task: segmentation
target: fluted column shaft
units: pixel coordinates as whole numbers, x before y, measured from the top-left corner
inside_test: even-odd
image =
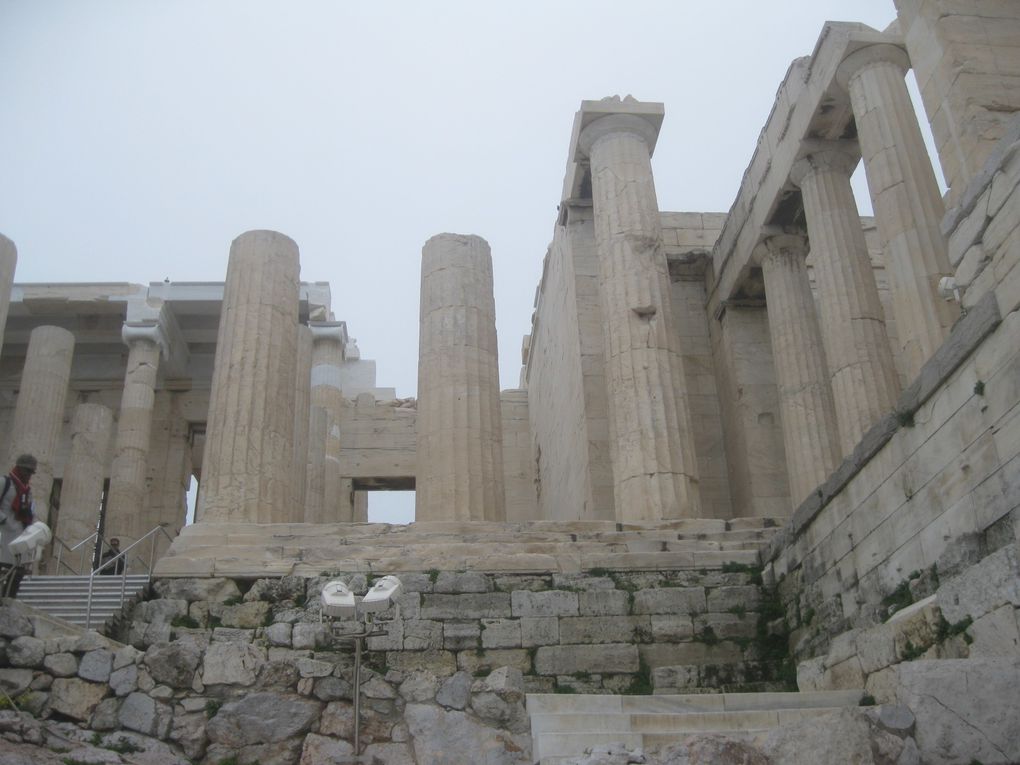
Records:
[[[75,409],[71,423],[71,444],[69,458],[63,475],[59,524],[56,533],[68,545],[73,545],[88,537],[96,531],[101,507],[104,480],[106,476],[107,458],[113,422],[113,413],[108,407],[94,403],[81,403]]]
[[[297,328],[297,361],[295,367],[294,465],[292,472],[292,479],[294,483],[294,505],[291,521],[303,523],[307,493],[307,474],[309,459],[309,432],[311,405],[311,377],[313,342],[311,329],[303,325]]]
[[[19,389],[11,435],[11,449],[7,465],[13,465],[18,454],[31,453],[38,459],[37,471],[30,482],[38,519],[47,522],[49,515],[49,504],[54,475],[54,462],[62,434],[64,411],[70,376],[75,340],[71,332],[55,326],[39,326],[31,332]]]
[[[8,314],[12,288],[17,262],[17,250],[14,242],[0,234],[0,350],[2,350],[4,331]]]
[[[938,279],[951,273],[946,241],[940,230],[944,206],[904,80],[909,63],[905,52],[893,45],[873,45],[853,53],[841,63],[837,76],[849,91],[879,235],[882,242],[900,345],[908,378],[913,380],[925,362],[941,345],[958,316],[958,308],[938,296]]]
[[[347,338],[343,322],[317,322],[310,325],[312,336],[311,384],[310,406],[323,408],[327,414],[322,446],[316,443],[312,448],[324,450],[321,460],[317,457],[313,460],[317,470],[321,467],[321,497],[306,498],[313,508],[311,515],[321,523],[349,522],[353,520],[349,501],[344,493],[343,482],[339,473],[341,442],[340,425],[343,407],[343,397],[341,371]]]
[[[303,521],[307,523],[325,523],[324,509],[325,485],[325,445],[330,417],[329,413],[324,407],[312,405],[309,412],[308,463],[306,470],[306,494]]]
[[[298,316],[298,286],[299,260],[297,244],[284,235],[271,231],[253,231],[241,235],[232,243],[226,279],[211,391],[202,477],[202,493],[198,516],[199,521],[277,522],[285,517],[294,500],[290,493],[293,457],[296,345],[294,341]]]
[[[651,520],[700,515],[697,471],[690,418],[683,383],[682,365],[672,315],[668,269],[663,248],[660,219],[650,161],[650,125],[635,115],[611,115],[594,120],[581,134],[580,145],[590,158],[603,323],[615,504],[618,520]]]
[[[823,345],[805,261],[807,247],[803,237],[783,235],[770,237],[764,241],[766,252],[762,260],[772,349],[774,357],[791,499],[795,507],[828,478],[840,461],[838,433],[835,412]]]
[[[161,352],[162,333],[157,325],[125,325],[121,334],[129,348],[129,352],[120,409],[118,415],[110,482],[104,526],[104,538],[118,537],[124,547],[146,532],[147,513],[145,508],[147,473],[155,395]]]
[[[430,238],[422,250],[418,395],[416,494],[416,521],[463,520],[503,520],[505,516],[501,417],[491,255],[488,244],[480,237],[442,234]]]
[[[839,431],[842,456],[848,456],[870,426],[894,407],[899,387],[876,283],[850,181],[854,158],[841,152],[824,150],[816,152],[801,160],[794,167],[793,180],[800,185],[805,209],[819,297],[821,327],[829,369]]]

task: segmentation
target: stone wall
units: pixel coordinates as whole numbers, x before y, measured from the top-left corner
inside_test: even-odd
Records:
[[[354,480],[356,485],[361,484],[385,486],[390,481],[394,488],[414,488],[417,412],[413,401],[377,401],[372,393],[361,393],[354,399],[345,399],[339,426],[342,433],[338,472],[342,478]]]
[[[620,572],[598,571],[567,575],[492,574],[436,571],[400,575],[406,590],[396,608],[379,614],[375,626],[383,634],[368,638],[362,682],[366,752],[388,764],[444,762],[443,751],[491,752],[491,763],[530,762],[529,722],[523,706],[524,692],[633,693],[787,689],[792,679],[776,605],[752,569],[733,571]],[[81,723],[95,732],[126,731],[173,745],[178,753],[210,765],[232,755],[242,762],[319,764],[325,756],[351,753],[353,660],[350,623],[338,622],[336,635],[319,619],[319,592],[330,576],[239,581],[213,578],[156,580],[154,599],[138,604],[114,643],[91,632],[83,637],[56,634],[50,622],[32,619],[12,600],[0,606],[0,681],[24,710]],[[364,592],[370,582],[361,574],[343,576],[355,591]],[[258,715],[271,715],[271,723],[248,724]]]
[[[608,454],[608,427],[602,359],[602,336],[592,222],[582,209],[563,226],[558,226],[544,263],[543,276],[536,299],[526,370],[533,457],[535,462],[539,517],[556,520],[613,519],[612,478]]]

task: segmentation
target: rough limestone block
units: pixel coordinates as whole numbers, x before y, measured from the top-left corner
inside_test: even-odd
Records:
[[[386,663],[389,668],[398,671],[408,672],[416,670],[423,670],[430,671],[440,677],[447,677],[454,674],[457,670],[457,660],[454,652],[438,650],[407,650],[403,651],[387,652]]]
[[[223,643],[211,643],[205,655],[202,682],[206,686],[219,684],[249,686],[255,682],[259,671],[266,661],[266,649],[249,644],[227,642]]]
[[[1017,622],[1017,609],[1006,604],[978,619],[968,627],[967,632],[973,639],[969,652],[970,657],[1011,657],[1020,655],[1020,633]]]
[[[760,602],[760,589],[755,586],[734,586],[732,587],[720,587],[709,589],[707,599],[707,611],[720,613],[729,612],[735,609],[742,609],[748,611],[754,611],[758,609]]]
[[[579,612],[578,593],[552,590],[544,592],[514,591],[511,596],[513,616],[520,617],[576,616]]]
[[[530,647],[548,645],[555,645],[560,642],[559,633],[559,620],[555,617],[523,617],[519,620],[520,624],[522,647]]]
[[[652,615],[649,620],[653,639],[657,642],[675,642],[688,640],[694,635],[694,624],[690,615]]]
[[[267,641],[270,646],[285,647],[290,647],[292,644],[291,640],[292,632],[292,624],[279,622],[273,624],[266,628],[265,633]]]
[[[535,673],[541,675],[571,675],[579,672],[600,673],[630,673],[637,672],[639,668],[639,656],[637,647],[633,645],[607,644],[596,646],[546,646],[538,648],[535,655]]]
[[[968,616],[977,619],[1007,603],[1020,607],[1020,558],[1017,551],[1017,544],[1009,545],[990,555],[958,576],[942,584],[937,594],[937,601],[947,622],[955,623]]]
[[[491,580],[485,574],[476,572],[441,572],[437,578],[432,590],[437,593],[450,593],[454,594],[491,592],[493,588]]]
[[[478,651],[462,651],[457,654],[457,668],[475,675],[484,671],[489,672],[503,666],[515,668],[524,673],[531,673],[531,658],[529,652],[523,649],[493,649]]]
[[[521,624],[519,619],[481,619],[482,629],[482,648],[518,648],[522,646]]]
[[[86,722],[90,719],[95,708],[107,694],[109,690],[107,684],[93,683],[77,678],[56,678],[50,692],[50,708],[54,711],[79,721]]]
[[[1020,658],[996,658],[905,662],[898,666],[898,702],[910,708],[916,718],[915,738],[921,753],[921,762],[1020,762],[1020,736],[1017,731],[1020,718]]]
[[[113,653],[106,649],[100,649],[83,654],[79,664],[78,677],[95,682],[107,682],[110,677],[113,659]]]
[[[70,677],[77,674],[78,662],[73,654],[64,652],[47,655],[44,659],[43,666],[46,671],[55,677]]]
[[[598,616],[625,615],[629,613],[630,601],[627,592],[613,589],[611,590],[595,590],[578,593],[578,599],[579,615],[584,616]]]
[[[421,614],[423,619],[433,619],[498,618],[511,616],[511,596],[507,593],[494,592],[475,594],[424,594]]]
[[[707,610],[707,605],[705,589],[701,587],[688,587],[686,588],[665,588],[649,590],[641,590],[634,594],[633,614],[680,614],[703,613]]]
[[[458,650],[478,647],[481,643],[481,628],[478,620],[466,621],[447,620],[443,624],[443,647],[448,650]]]
[[[638,642],[651,634],[650,618],[646,616],[615,616],[611,617],[564,617],[559,620],[560,641],[565,644],[592,644]]]
[[[864,672],[870,674],[889,666],[897,661],[895,642],[895,632],[893,626],[888,624],[881,624],[858,633],[856,639],[857,654]]]
[[[403,650],[416,651],[442,648],[443,636],[443,625],[442,621],[424,620],[410,620],[403,623],[404,641]]]
[[[231,606],[224,606],[219,615],[224,626],[229,628],[252,629],[260,627],[264,625],[270,609],[270,604],[263,601],[247,602]]]

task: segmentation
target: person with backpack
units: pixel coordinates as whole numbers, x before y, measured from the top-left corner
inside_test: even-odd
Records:
[[[0,579],[6,574],[12,577],[9,592],[10,596],[15,596],[24,573],[18,561],[9,548],[10,543],[35,521],[34,510],[34,502],[31,494],[30,481],[37,469],[37,460],[32,454],[23,454],[17,457],[15,466],[4,479],[3,491],[0,495]]]

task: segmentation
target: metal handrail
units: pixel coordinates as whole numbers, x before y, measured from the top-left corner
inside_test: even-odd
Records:
[[[81,575],[84,566],[86,547],[84,547],[87,543],[95,540],[105,547],[106,541],[97,530],[71,547],[54,535],[54,541],[59,543],[62,549],[58,549],[56,560],[58,573],[62,564],[76,575]],[[70,564],[62,561],[63,550],[65,549],[70,553],[72,553],[82,547],[80,565],[76,571]]]
[[[123,607],[125,597],[128,565],[128,553],[147,539],[151,539],[149,559],[145,574],[146,582],[151,581],[152,571],[155,555],[157,536],[156,532],[161,532],[172,544],[173,538],[165,528],[168,524],[163,523],[156,526],[123,550],[119,554],[100,564],[90,575],[86,609],[85,630],[91,629],[91,619],[95,581],[95,577],[102,574],[103,570],[111,567],[116,570],[118,560],[124,563],[123,573],[119,574],[121,581],[120,606]],[[144,564],[146,561],[134,556]]]

